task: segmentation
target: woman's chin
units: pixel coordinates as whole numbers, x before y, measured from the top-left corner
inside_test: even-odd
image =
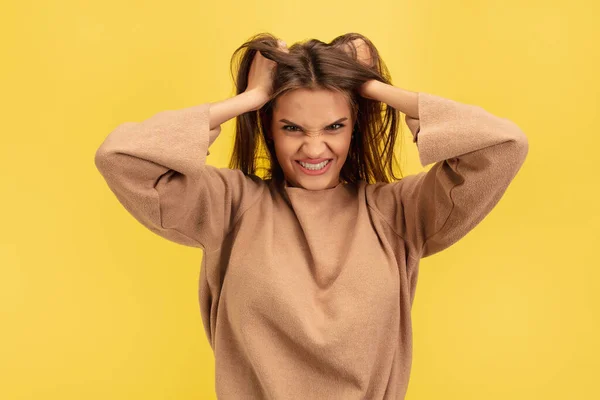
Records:
[[[334,187],[339,183],[339,179],[333,180],[327,174],[323,174],[325,175],[302,177],[295,176],[294,186],[303,188],[309,190],[322,190]]]

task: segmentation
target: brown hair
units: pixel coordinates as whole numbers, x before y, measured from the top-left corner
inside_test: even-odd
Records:
[[[231,69],[236,88],[236,95],[244,92],[248,83],[248,74],[254,56],[258,50],[266,58],[277,62],[273,78],[273,93],[269,101],[259,110],[245,113],[237,117],[234,148],[229,167],[242,170],[244,174],[258,175],[258,169],[267,170],[262,179],[269,179],[281,186],[285,180],[283,171],[278,162],[271,136],[271,123],[274,101],[284,93],[299,88],[335,90],[345,95],[349,102],[355,123],[353,130],[353,137],[345,163],[340,172],[340,180],[349,183],[356,183],[361,180],[371,183],[396,181],[393,164],[399,165],[393,154],[399,126],[399,112],[386,104],[359,96],[358,88],[371,78],[391,85],[391,78],[375,47],[369,39],[357,33],[350,33],[336,37],[329,44],[315,39],[293,44],[287,53],[278,48],[277,38],[267,33],[261,33],[251,38],[234,52],[231,61]],[[345,47],[353,53],[349,55],[343,47],[360,38],[368,45],[372,63],[370,67],[357,60],[356,49],[352,46]],[[242,54],[237,67],[237,80],[235,76],[234,69],[236,56]],[[257,164],[262,160],[269,162],[265,168]]]

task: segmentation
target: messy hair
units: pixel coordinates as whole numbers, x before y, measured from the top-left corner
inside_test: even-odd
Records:
[[[253,174],[282,186],[285,179],[283,171],[277,160],[273,141],[266,140],[272,136],[271,123],[275,101],[283,94],[299,88],[332,90],[343,94],[348,100],[352,114],[354,138],[351,142],[347,158],[340,172],[340,181],[348,183],[356,183],[361,180],[368,183],[389,182],[399,179],[394,172],[394,164],[401,173],[399,164],[395,157],[394,151],[399,125],[399,112],[387,104],[362,97],[358,91],[362,84],[372,79],[391,84],[391,77],[377,50],[368,38],[357,33],[350,33],[336,37],[329,43],[314,39],[296,43],[288,48],[289,52],[283,52],[278,45],[278,39],[269,33],[262,33],[253,37],[236,49],[231,60],[231,71],[237,94],[244,92],[247,88],[249,71],[256,52],[260,51],[263,56],[277,63],[273,73],[273,92],[269,100],[258,110],[245,113],[236,118],[235,142],[229,167],[239,169],[246,175]],[[354,39],[362,39],[368,47],[371,58],[371,66],[358,60],[356,50],[352,44]],[[267,161],[266,166],[259,165],[261,161]]]

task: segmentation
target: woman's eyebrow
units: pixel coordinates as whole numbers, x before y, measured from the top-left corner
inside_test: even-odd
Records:
[[[281,122],[289,124],[300,127],[300,128],[304,129],[305,128],[298,124],[297,124],[286,119],[282,119],[278,122]],[[343,117],[325,126],[328,126],[339,123],[348,119],[347,117]]]

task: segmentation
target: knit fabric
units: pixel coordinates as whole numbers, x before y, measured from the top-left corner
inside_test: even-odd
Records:
[[[122,123],[108,135],[96,152],[95,165],[120,203],[142,224],[161,237],[180,244],[204,249],[198,290],[202,322],[215,357],[215,389],[219,400],[261,399],[403,399],[407,391],[412,359],[411,307],[415,296],[420,259],[448,248],[480,223],[498,202],[521,167],[528,152],[528,140],[520,128],[510,120],[493,115],[482,108],[423,92],[418,92],[419,118],[404,117],[424,167],[435,162],[431,169],[388,183],[341,183],[332,188],[312,191],[297,187],[276,188],[273,182],[232,169],[206,165],[207,150],[221,129],[209,130],[209,103],[176,110],[162,111],[143,121]]]

